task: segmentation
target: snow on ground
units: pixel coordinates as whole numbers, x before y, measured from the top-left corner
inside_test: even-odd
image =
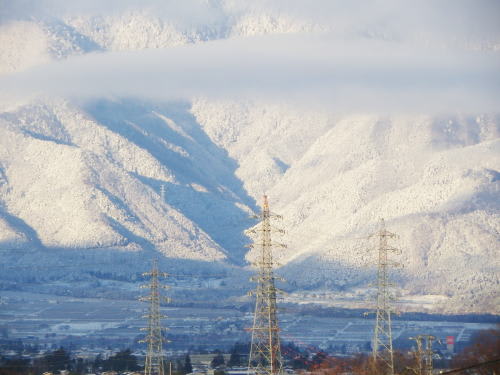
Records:
[[[500,118],[495,114],[393,115],[344,114],[271,102],[194,98],[188,102],[151,102],[137,99],[99,98],[84,102],[54,98],[23,98],[17,103],[0,103],[0,243],[2,248],[35,251],[57,257],[60,250],[89,251],[93,257],[113,258],[118,254],[131,254],[128,262],[135,262],[137,254],[147,260],[157,251],[173,259],[242,264],[256,256],[251,252],[245,255],[243,230],[255,223],[248,218],[256,209],[263,193],[269,194],[272,210],[283,214],[287,235],[278,240],[286,242],[289,248],[276,254],[291,289],[327,287],[346,296],[367,284],[374,271],[374,244],[365,237],[377,230],[379,218],[385,218],[389,229],[400,236],[393,244],[403,251],[395,259],[406,267],[396,272],[394,278],[406,289],[405,300],[447,311],[498,311],[499,173]],[[69,14],[11,20],[1,25],[0,74],[23,71],[33,66],[81,54],[121,50],[162,48],[217,39],[281,33],[305,33],[336,29],[331,24],[314,22],[308,17],[279,11],[267,12],[236,2],[213,2],[209,18],[188,22],[144,9],[103,14]],[[384,38],[388,35],[359,29],[352,31],[370,38]],[[480,45],[495,50],[495,40]],[[30,263],[28,252],[19,261]],[[165,189],[165,200],[159,195],[162,184]]]
[[[365,238],[377,230],[379,219],[384,217],[390,229],[400,236],[394,245],[402,249],[402,255],[393,258],[406,267],[397,274],[404,285],[412,285],[412,292],[454,295],[460,289],[462,296],[460,303],[468,303],[469,309],[481,309],[484,303],[494,309],[499,297],[489,286],[498,283],[498,201],[499,129],[497,117],[445,116],[438,118],[427,116],[349,116],[338,118],[302,113],[290,121],[278,111],[270,112],[268,107],[215,103],[216,108],[225,108],[217,112],[207,103],[195,103],[194,108],[202,125],[239,163],[238,176],[248,183],[247,188],[257,200],[264,191],[270,196],[272,209],[286,216],[283,225],[289,232],[285,238],[289,247],[277,256],[284,265],[283,273],[300,285],[320,285],[330,281],[336,289],[362,282],[368,282],[376,262],[375,243]],[[282,169],[270,167],[277,159],[288,166]],[[256,113],[262,113],[261,117],[248,120]],[[292,118],[294,110],[284,111]],[[263,181],[261,189],[254,182]]]

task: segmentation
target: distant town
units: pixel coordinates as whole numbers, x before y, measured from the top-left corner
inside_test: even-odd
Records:
[[[64,296],[27,294],[4,291],[1,309],[0,339],[1,365],[0,374],[41,374],[45,372],[57,374],[133,374],[119,363],[128,363],[129,367],[142,371],[148,346],[139,342],[145,334],[139,329],[146,327],[147,322],[143,317],[145,304],[137,301],[119,300],[81,299]],[[168,340],[164,347],[167,368],[180,375],[189,354],[193,369],[187,373],[211,374],[219,370],[229,375],[237,375],[246,370],[251,335],[248,331],[252,324],[253,314],[249,305],[246,310],[240,306],[229,308],[174,307],[164,304],[160,310],[169,317],[162,322],[168,330],[165,335]],[[361,311],[334,311],[326,309],[299,309],[283,308],[278,318],[281,328],[282,351],[287,371],[305,371],[320,359],[316,357],[320,352],[329,357],[343,359],[370,355],[374,323],[374,316],[364,316]],[[437,337],[433,345],[435,366],[451,366],[452,359],[472,344],[475,337],[497,327],[498,317],[473,315],[460,317],[418,314],[410,315],[406,314],[393,321],[394,350],[410,353],[416,349],[415,341],[409,339],[424,331]],[[209,365],[218,353],[222,353],[225,362],[213,368]],[[60,356],[65,361],[62,365],[54,357]],[[24,372],[15,372],[15,366],[21,366]],[[25,372],[28,365],[33,367],[33,372]]]

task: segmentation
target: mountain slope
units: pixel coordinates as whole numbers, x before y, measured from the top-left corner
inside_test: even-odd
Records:
[[[303,113],[292,121],[286,119],[294,112],[290,109],[284,117],[280,112],[270,113],[269,106],[257,107],[227,103],[218,112],[205,102],[194,105],[199,121],[240,163],[237,173],[245,182],[245,187],[255,196],[266,191],[275,210],[284,216],[289,248],[278,255],[284,266],[283,272],[299,287],[330,285],[336,291],[369,283],[376,260],[374,251],[367,250],[376,245],[365,237],[377,230],[379,218],[385,218],[391,230],[399,234],[401,238],[394,244],[402,249],[402,255],[395,258],[406,268],[398,273],[403,288],[410,294],[432,294],[457,297],[454,304],[471,310],[494,309],[498,300],[494,287],[498,282],[499,184],[500,147],[498,118],[493,116],[391,116],[349,116],[339,118]],[[287,168],[279,169],[276,160],[286,160]],[[248,121],[253,113],[260,113],[261,117]],[[283,121],[274,123],[273,115]],[[226,136],[216,136],[222,130]],[[215,108],[221,108],[221,103],[216,103]]]
[[[226,258],[226,252],[203,231],[173,205],[177,205],[190,212],[192,204],[207,204],[201,212],[210,210],[209,204],[216,202],[231,215],[246,217],[245,206],[230,189],[204,171],[201,162],[193,163],[199,144],[191,145],[187,152],[178,143],[195,142],[178,124],[158,113],[149,111],[151,125],[161,126],[178,138],[168,137],[170,142],[146,134],[144,142],[150,141],[149,147],[139,147],[116,132],[111,131],[84,112],[64,102],[53,101],[48,104],[41,104],[25,107],[17,111],[3,114],[1,156],[4,179],[2,201],[5,211],[21,220],[36,233],[43,247],[66,248],[120,248],[136,250],[141,246],[154,247],[169,256],[211,260]],[[201,156],[221,169],[226,168],[221,154],[216,161],[201,150]],[[170,170],[150,153],[162,153],[163,160],[171,160]],[[162,184],[166,187],[167,201],[162,202],[158,193]],[[178,134],[168,128],[173,127],[178,126]],[[135,110],[143,109],[139,104]],[[234,207],[235,202],[242,208]],[[139,128],[132,124],[131,129]],[[226,204],[229,199],[233,205]]]
[[[183,101],[152,100],[143,98],[25,98],[0,104],[0,255],[7,265],[32,269],[32,274],[5,273],[2,280],[44,282],[66,277],[72,281],[93,278],[97,269],[116,278],[131,279],[154,257],[162,254],[165,265],[183,264],[184,271],[231,270],[237,275],[229,285],[241,289],[247,265],[256,255],[243,247],[249,241],[242,231],[255,223],[248,217],[257,210],[262,194],[269,194],[272,210],[284,215],[287,249],[276,254],[293,296],[302,297],[312,291],[328,292],[336,297],[354,296],[352,300],[368,297],[376,257],[367,236],[377,230],[380,217],[401,237],[394,243],[403,253],[394,259],[406,266],[395,273],[402,299],[410,301],[429,295],[437,297],[431,308],[444,311],[498,311],[499,213],[500,118],[495,114],[395,115],[353,114],[264,100],[235,100],[198,97]],[[191,21],[141,8],[106,14],[58,14],[12,20],[0,26],[0,44],[8,47],[0,50],[0,74],[17,72],[80,54],[170,47],[213,40],[266,34],[315,32],[340,28],[339,33],[393,41],[430,35],[394,35],[382,25],[358,25],[354,29],[280,10],[267,10],[232,1],[207,2],[209,16]],[[499,39],[492,38],[483,44],[467,41],[454,41],[474,49],[495,50]],[[75,267],[69,274],[63,270],[68,266]]]

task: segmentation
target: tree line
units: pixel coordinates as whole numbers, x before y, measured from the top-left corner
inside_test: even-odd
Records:
[[[455,373],[458,374],[490,375],[500,374],[500,329],[492,329],[482,331],[475,335],[470,345],[466,347],[449,361],[441,359],[435,359],[434,362],[437,368],[443,368],[460,370]],[[370,355],[364,354],[359,354],[350,358],[338,358],[332,357],[322,352],[317,352],[310,360],[306,360],[304,368],[310,373],[318,375],[338,375],[342,374],[361,375],[377,375],[386,373],[386,369],[382,363],[374,363]],[[404,352],[396,351],[394,354],[394,373],[400,375],[420,375],[417,360],[417,356],[412,352]],[[468,372],[467,367],[475,366],[472,372]]]
[[[100,354],[92,360],[74,357],[62,347],[35,358],[29,359],[21,356],[13,358],[0,357],[0,375],[38,375],[48,372],[56,373],[61,370],[67,370],[72,375],[80,375],[88,373],[97,373],[105,371],[140,371],[142,367],[130,349],[121,350],[105,359]],[[331,356],[324,352],[301,348],[292,343],[282,344],[282,354],[287,366],[293,368],[297,373],[306,372],[321,375],[335,375],[348,373],[354,375],[374,375],[384,372],[383,366],[372,362],[370,355],[362,354],[348,358],[344,357],[340,358]],[[483,375],[500,374],[500,329],[493,329],[479,332],[473,339],[471,345],[466,347],[451,360],[447,363],[436,361],[442,367],[453,368],[457,369],[484,363],[488,364],[474,368],[474,374]],[[223,354],[219,349],[212,352],[213,356],[209,366],[214,369],[214,375],[224,375],[225,367],[244,367],[248,365],[249,343],[235,343],[231,349],[229,359],[227,363]],[[410,352],[394,352],[395,373],[399,375],[418,375],[415,355]],[[190,355],[188,352],[185,356],[167,360],[164,367],[172,370],[172,375],[184,375],[192,373],[193,369]]]

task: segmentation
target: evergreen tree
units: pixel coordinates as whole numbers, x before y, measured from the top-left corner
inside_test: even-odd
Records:
[[[93,371],[95,372],[103,367],[103,364],[104,362],[102,358],[102,355],[99,353],[96,357],[93,363]]]
[[[188,353],[185,358],[184,365],[184,373],[187,374],[191,373],[193,372],[193,368],[191,363],[191,359],[189,353]]]
[[[216,351],[216,355],[213,358],[210,365],[212,368],[216,368],[225,364],[225,360],[221,352],[220,351]]]
[[[64,348],[60,347],[60,348],[45,356],[43,359],[45,361],[48,371],[55,372],[59,370],[64,370],[69,368],[71,360],[68,352]]]
[[[114,355],[109,357],[103,364],[103,370],[126,371],[135,371],[139,369],[136,357],[132,355],[130,349],[125,349],[127,350],[120,351]]]
[[[75,360],[74,369],[77,374],[84,374],[85,372],[85,364],[83,358],[78,358]]]
[[[15,358],[11,359],[2,359],[0,366],[0,375],[20,375],[31,374],[33,373],[30,365],[29,360],[20,358]]]
[[[238,352],[237,346],[235,344],[232,349],[231,351],[230,358],[228,362],[228,366],[233,367],[242,365],[241,364],[241,356]]]
[[[175,363],[175,375],[185,375],[184,369],[184,365],[181,359],[177,359]]]

